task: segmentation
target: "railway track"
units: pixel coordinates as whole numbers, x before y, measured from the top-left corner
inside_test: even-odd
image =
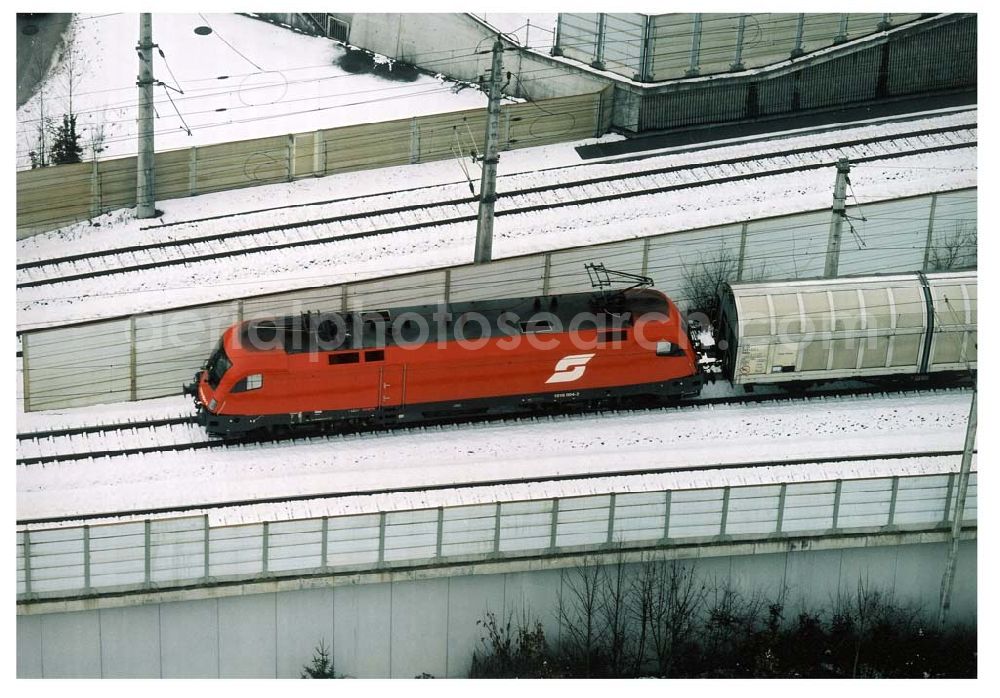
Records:
[[[32,466],[50,463],[130,456],[151,453],[214,449],[243,448],[259,443],[289,442],[293,445],[330,442],[346,433],[292,435],[278,439],[230,442],[207,438],[203,430],[195,424],[193,416],[32,432],[18,434],[17,466]],[[675,405],[638,407],[627,409],[577,411],[538,416],[510,417],[485,417],[461,420],[442,420],[428,425],[391,427],[377,430],[418,433],[429,426],[461,429],[465,424],[530,423],[543,419],[554,421],[611,416],[653,410],[673,411],[712,406],[738,405],[783,402],[818,402],[863,397],[896,396],[903,397],[926,394],[960,392],[966,388],[933,386],[920,390],[906,386],[895,389],[885,387],[813,392],[806,397],[793,397],[783,392],[695,399],[682,401]]]
[[[369,196],[360,210],[326,216],[322,209],[301,209],[310,215],[278,225],[260,226],[68,256],[23,262],[17,266],[17,288],[22,289],[254,254],[353,240],[477,220],[476,197],[459,193],[459,185],[438,186],[439,201],[389,205],[393,195]],[[793,148],[769,153],[684,165],[656,166],[655,159],[610,167],[600,176],[580,177],[591,169],[584,167],[565,168],[554,183],[531,185],[539,173],[512,175],[505,179],[497,206],[496,216],[527,214],[571,206],[579,206],[773,176],[785,175],[825,168],[844,155],[857,164],[977,147],[977,124],[965,124],[877,137],[844,140],[814,148]]]

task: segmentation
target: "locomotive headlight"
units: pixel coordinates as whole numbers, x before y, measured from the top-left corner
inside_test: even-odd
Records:
[[[217,405],[217,401],[214,397],[209,403],[207,407],[209,411],[213,411],[216,409]]]
[[[669,356],[673,354],[674,348],[672,343],[668,341],[658,341],[656,345],[656,356]]]

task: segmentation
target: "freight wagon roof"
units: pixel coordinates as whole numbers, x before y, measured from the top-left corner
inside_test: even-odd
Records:
[[[456,340],[460,326],[462,339],[509,335],[513,332],[528,333],[548,333],[599,327],[628,328],[637,318],[650,313],[670,314],[670,304],[661,292],[651,289],[630,289],[622,291],[558,294],[419,305],[349,312],[317,312],[247,321],[240,326],[239,338],[242,348],[275,348],[279,345],[290,353],[355,349],[424,341]]]
[[[787,293],[802,289],[828,288],[832,290],[843,287],[859,287],[866,284],[880,284],[918,281],[918,272],[908,272],[835,277],[831,278],[770,280],[760,281],[731,282],[726,285],[734,295],[759,294],[769,292]],[[931,281],[949,279],[976,280],[977,270],[929,272],[924,275]]]

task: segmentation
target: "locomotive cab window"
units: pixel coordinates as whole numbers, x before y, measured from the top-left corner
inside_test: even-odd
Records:
[[[251,374],[240,380],[234,385],[231,391],[234,393],[245,392],[261,388],[263,384],[263,378],[262,374]]]

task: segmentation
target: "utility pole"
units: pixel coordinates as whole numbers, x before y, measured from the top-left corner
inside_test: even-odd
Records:
[[[140,38],[136,48],[139,55],[139,74],[137,82],[139,89],[136,217],[140,219],[152,218],[156,215],[155,206],[155,165],[153,113],[153,87],[154,83],[152,65],[152,25],[150,13],[140,13]]]
[[[955,508],[952,516],[951,543],[946,563],[942,584],[938,621],[939,625],[943,625],[950,606],[952,588],[954,580],[962,523],[971,467],[972,455],[976,438],[977,420],[977,399],[978,391],[974,389],[960,471]]]
[[[846,212],[846,190],[850,168],[850,164],[847,158],[840,158],[836,164],[837,174],[833,199],[832,216],[824,276],[828,278],[836,277],[838,272],[842,227]]]
[[[489,99],[482,173],[480,189],[480,197],[474,262],[478,264],[491,261],[494,214],[496,195],[496,174],[498,157],[498,141],[501,89],[503,43],[498,36],[493,46]]]

